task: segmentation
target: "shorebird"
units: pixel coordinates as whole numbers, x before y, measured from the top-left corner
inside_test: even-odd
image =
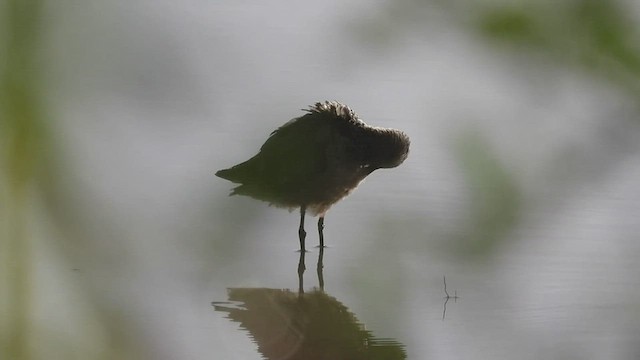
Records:
[[[334,101],[324,101],[309,107],[304,115],[293,119],[272,132],[257,154],[250,159],[228,169],[217,171],[216,176],[239,184],[229,195],[243,195],[267,202],[274,206],[292,209],[300,208],[300,223],[298,231],[301,251],[305,252],[305,236],[304,223],[306,211],[319,216],[318,225],[320,247],[324,247],[323,231],[325,214],[331,206],[354,190],[362,180],[376,169],[397,167],[407,158],[410,144],[408,136],[400,130],[369,126],[362,121],[355,112],[345,105]]]

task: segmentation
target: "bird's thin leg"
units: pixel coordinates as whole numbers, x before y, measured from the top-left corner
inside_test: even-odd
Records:
[[[304,229],[304,222],[305,218],[306,206],[302,205],[300,211],[300,221],[299,232],[300,246],[300,250],[301,252],[305,252],[305,241],[306,233]]]
[[[324,223],[324,216],[320,216],[318,222],[319,241],[319,246],[320,248],[324,248],[324,239],[323,235]]]

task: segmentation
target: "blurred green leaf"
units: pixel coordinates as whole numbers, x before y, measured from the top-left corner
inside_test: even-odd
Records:
[[[0,345],[0,354],[7,359],[30,359],[33,340],[30,315],[33,305],[32,297],[34,260],[32,255],[31,240],[28,228],[30,212],[29,207],[30,192],[41,149],[38,144],[42,135],[40,128],[41,113],[39,96],[40,84],[38,63],[37,46],[40,30],[41,2],[36,0],[13,0],[6,5],[3,21],[6,31],[0,41],[5,57],[0,77],[0,117],[2,134],[0,138],[3,192],[3,209],[2,226],[4,230],[0,236],[0,244],[7,261],[1,261],[3,279],[0,283],[0,293],[7,294],[0,313],[0,329],[3,334]]]
[[[533,17],[522,9],[502,8],[491,12],[481,19],[480,28],[487,35],[493,37],[515,42],[520,42],[529,44],[538,42],[542,40],[539,33],[538,25]]]
[[[479,255],[488,253],[503,241],[508,233],[517,223],[520,216],[521,204],[521,194],[515,180],[501,163],[486,141],[476,132],[470,132],[464,134],[456,144],[455,151],[471,196],[469,217],[466,228],[467,230],[455,245],[458,251],[468,254]]]
[[[530,51],[541,52],[557,66],[582,67],[599,77],[604,77],[635,96],[640,96],[640,38],[640,26],[628,2],[617,0],[571,0],[549,1],[526,0],[517,2],[486,0],[482,1],[456,0],[449,1],[433,0],[428,1],[400,0],[388,4],[382,13],[365,21],[361,28],[370,29],[364,33],[376,35],[372,37],[360,37],[364,42],[377,47],[386,46],[386,51],[394,51],[394,45],[403,41],[387,41],[401,35],[428,38],[433,35],[432,21],[423,19],[438,9],[444,17],[471,33],[503,46],[514,52],[521,52],[525,46]]]

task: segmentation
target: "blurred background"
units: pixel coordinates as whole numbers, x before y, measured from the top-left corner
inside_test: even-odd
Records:
[[[338,100],[351,106],[367,124],[402,129],[412,140],[410,157],[399,168],[374,172],[354,193],[330,210],[325,221],[324,279],[326,295],[364,331],[358,336],[393,339],[395,358],[424,359],[636,359],[640,357],[640,190],[640,25],[640,2],[619,0],[461,0],[329,1],[313,3],[290,1],[116,1],[102,2],[3,0],[0,14],[0,359],[268,359],[253,331],[210,304],[230,301],[229,288],[297,289],[297,215],[247,198],[227,196],[233,185],[212,175],[255,154],[270,132],[318,100]],[[307,254],[306,290],[318,286],[315,269],[318,248]],[[460,298],[444,304],[443,275]],[[308,244],[316,244],[315,219],[307,221]]]

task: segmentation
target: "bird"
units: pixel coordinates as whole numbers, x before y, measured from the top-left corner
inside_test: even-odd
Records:
[[[304,115],[293,119],[273,131],[255,156],[230,168],[217,171],[215,175],[238,184],[229,195],[242,195],[266,202],[274,206],[294,210],[300,208],[300,222],[298,230],[301,252],[305,252],[306,233],[304,223],[307,211],[318,218],[319,247],[324,248],[323,228],[325,215],[331,206],[352,192],[364,178],[377,169],[395,168],[404,162],[409,153],[410,139],[403,131],[387,128],[369,126],[348,106],[336,101],[316,102],[304,110]]]

